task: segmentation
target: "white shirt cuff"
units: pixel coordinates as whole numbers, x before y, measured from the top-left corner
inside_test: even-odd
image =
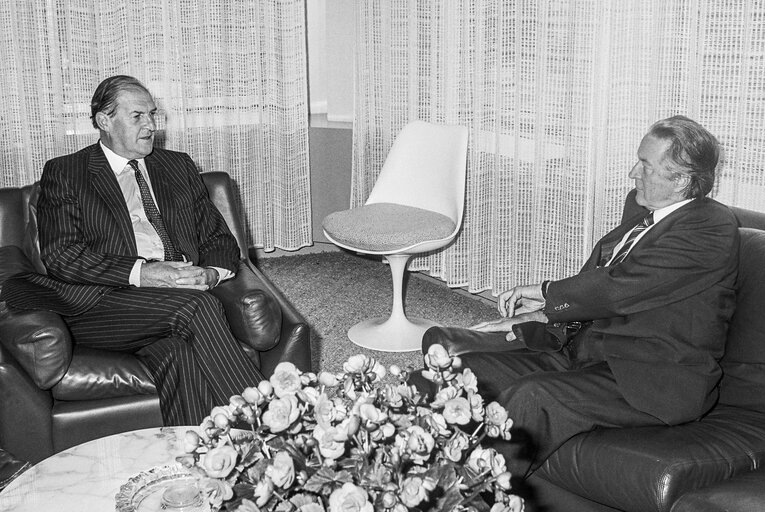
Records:
[[[145,260],[143,259],[137,259],[134,265],[129,276],[129,284],[140,288],[140,283],[141,267]]]
[[[216,269],[219,277],[217,282],[215,286],[219,285],[220,283],[229,279],[233,277],[234,273],[227,269],[212,266],[208,268]]]

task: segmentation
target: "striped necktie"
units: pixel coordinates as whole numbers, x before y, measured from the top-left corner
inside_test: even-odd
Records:
[[[183,259],[181,254],[175,248],[171,240],[160,212],[153,199],[148,185],[140,170],[136,160],[131,160],[127,163],[134,169],[135,178],[139,188],[143,205],[147,218],[154,228],[163,243],[165,261],[180,261]]]
[[[624,244],[623,245],[612,259],[608,266],[614,265],[622,262],[625,258],[640,233],[644,231],[653,224],[653,212],[650,212],[641,222],[633,228]]]

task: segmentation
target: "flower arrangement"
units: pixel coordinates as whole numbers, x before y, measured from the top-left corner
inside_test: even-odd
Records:
[[[505,409],[495,402],[486,405],[478,392],[476,376],[441,346],[433,345],[425,356],[426,367],[422,375],[436,384],[438,391],[432,399],[407,384],[408,373],[393,365],[387,370],[372,358],[359,354],[348,359],[340,373],[303,373],[290,363],[280,363],[271,378],[232,397],[228,405],[215,407],[200,427],[201,435],[191,430],[185,434],[185,454],[176,458],[197,477],[199,488],[213,511],[259,512],[263,511],[304,512],[406,512],[410,510],[520,512],[525,508],[522,499],[510,493],[510,476],[503,456],[493,449],[480,446],[485,436],[509,440],[512,423]],[[241,434],[233,426],[250,426]]]

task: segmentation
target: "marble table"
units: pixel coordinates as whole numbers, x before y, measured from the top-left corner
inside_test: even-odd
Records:
[[[183,453],[183,437],[186,431],[194,427],[163,427],[145,429],[118,434],[87,442],[56,454],[35,465],[16,479],[0,493],[0,511],[29,512],[45,511],[68,512],[99,511],[110,512],[115,510],[115,497],[121,487],[133,476],[156,467],[175,464],[175,457]]]

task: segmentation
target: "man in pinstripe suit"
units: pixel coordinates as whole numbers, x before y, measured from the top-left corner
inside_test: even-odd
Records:
[[[47,161],[42,175],[38,214],[41,254],[48,275],[34,274],[2,293],[10,305],[20,308],[51,310],[62,314],[77,344],[108,350],[135,352],[144,360],[157,386],[164,423],[168,425],[199,424],[213,406],[228,403],[229,397],[263,378],[230,331],[220,302],[206,291],[234,275],[240,252],[220,213],[210,201],[196,166],[187,154],[154,148],[156,106],[150,93],[137,79],[126,76],[114,76],[103,81],[96,89],[91,104],[92,120],[100,135],[100,142],[72,154]]]

